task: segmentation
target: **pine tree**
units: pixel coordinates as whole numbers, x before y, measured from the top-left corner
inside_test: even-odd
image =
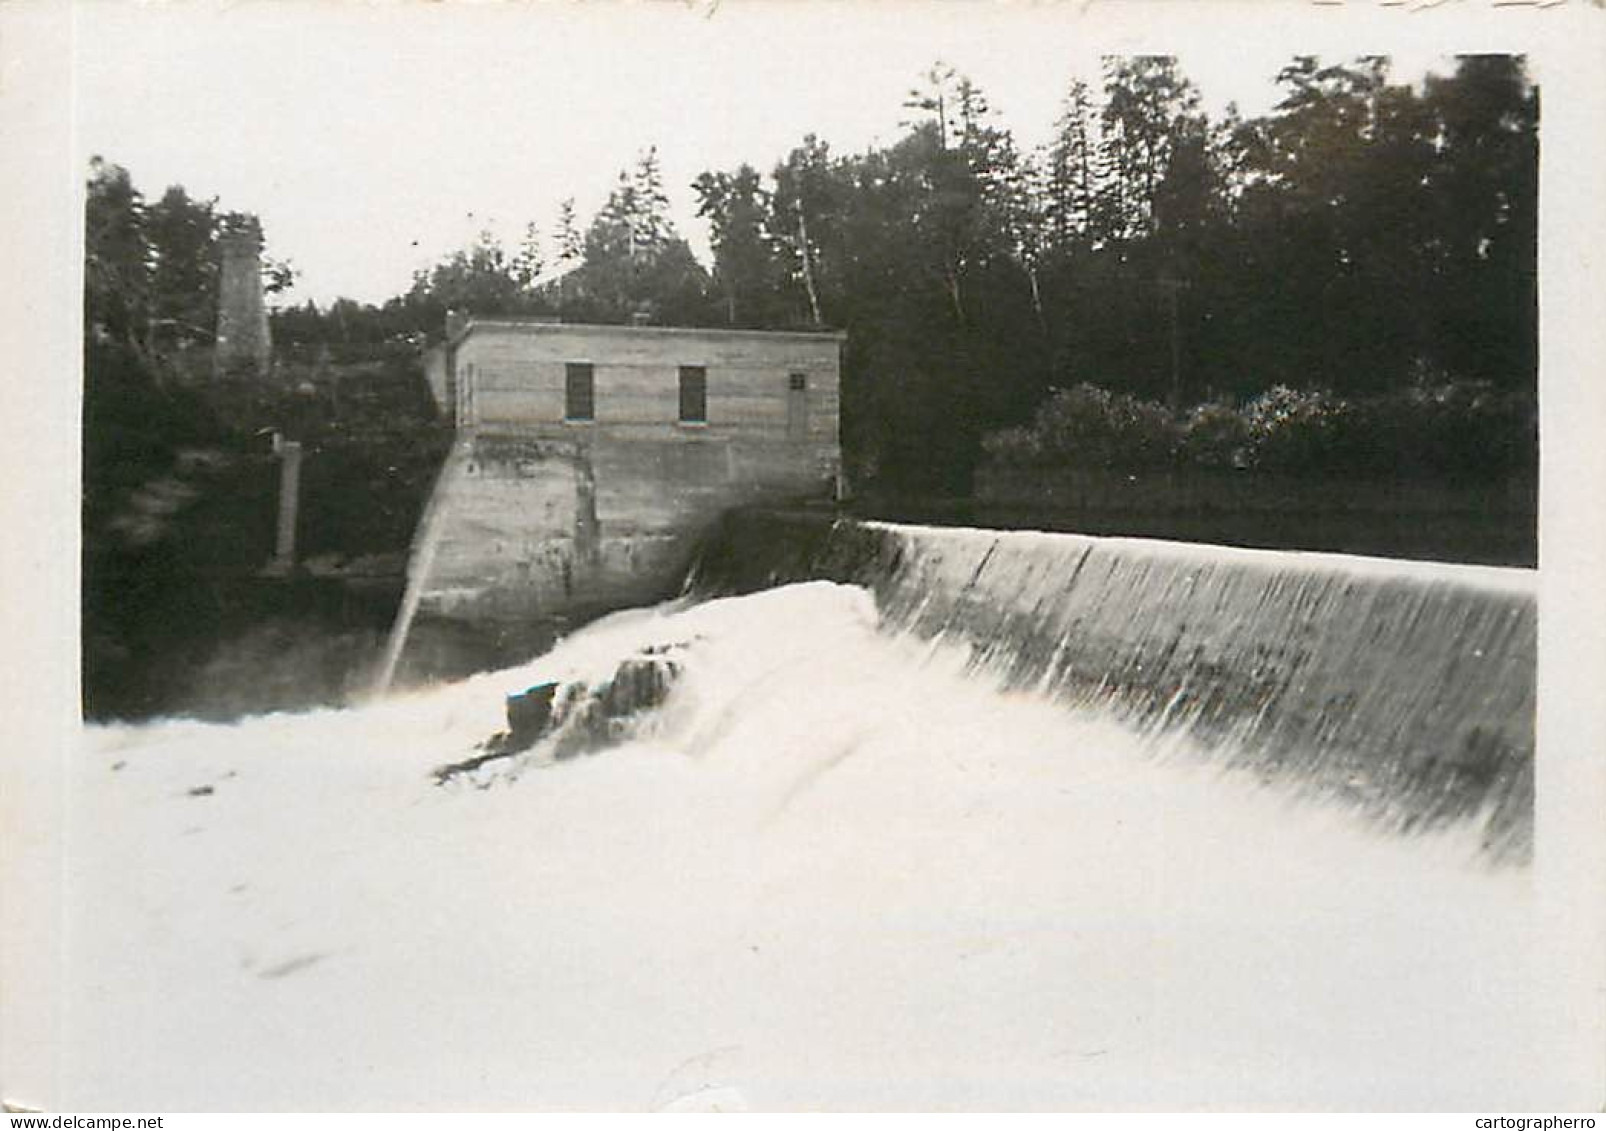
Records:
[[[574,197],[570,196],[561,201],[556,227],[557,259],[564,271],[581,261],[584,251],[584,240],[577,223]]]
[[[1045,210],[1051,245],[1059,250],[1093,238],[1096,201],[1096,141],[1097,121],[1088,86],[1083,80],[1075,80],[1068,91],[1049,152]]]
[[[652,146],[640,156],[631,178],[632,224],[637,253],[651,257],[659,254],[668,243],[677,237],[669,215],[669,200],[664,190],[656,146]]]
[[[664,191],[655,147],[643,152],[634,169],[621,171],[607,201],[589,226],[583,242],[583,263],[563,291],[578,298],[580,309],[596,319],[617,320],[642,316],[663,320],[696,323],[704,320],[706,275],[669,218],[669,199]]]
[[[1178,70],[1174,56],[1136,56],[1105,59],[1105,99],[1101,116],[1100,162],[1102,187],[1099,226],[1109,238],[1134,239],[1153,232],[1156,225],[1156,201],[1180,133],[1203,129],[1197,89]]]
[[[532,220],[526,224],[519,248],[511,263],[512,276],[519,289],[527,294],[532,294],[544,269],[544,261],[537,225]]]

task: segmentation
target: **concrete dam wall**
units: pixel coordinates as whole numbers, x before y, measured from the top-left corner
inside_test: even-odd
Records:
[[[830,502],[839,492],[840,450],[838,435],[841,335],[466,318],[425,359],[426,375],[439,408],[455,420],[459,435],[438,477],[411,549],[407,590],[379,684],[389,685],[415,617],[494,639],[493,651],[516,652],[601,613],[674,595],[703,532],[734,506]]]
[[[1229,769],[1351,806],[1396,832],[1426,831],[1453,822],[1475,822],[1491,858],[1520,863],[1532,850],[1537,577],[1530,571],[1072,535],[897,526],[792,514],[748,512],[729,515],[704,545],[687,585],[693,597],[736,594],[801,580],[826,579],[865,586],[874,593],[884,631],[968,648],[970,670],[1007,690],[1039,693],[1080,709],[1099,709],[1153,735],[1197,745]]]
[[[679,590],[700,538],[732,507],[820,496],[830,492],[836,470],[811,447],[719,433],[671,437],[617,436],[595,431],[560,437],[475,432],[460,434],[439,473],[412,543],[405,592],[375,686],[388,688],[406,654],[428,671],[420,626],[478,637],[487,659],[505,661],[545,648],[557,635],[609,611],[662,601]]]
[[[753,443],[718,436],[699,441],[618,440],[594,434],[571,439],[479,434],[460,438],[443,467],[415,539],[410,579],[418,583],[421,614],[481,625],[499,625],[557,617],[568,623],[579,623],[603,611],[672,596],[685,573],[698,538],[727,510],[755,500],[807,495],[821,476],[808,451],[778,452]]]

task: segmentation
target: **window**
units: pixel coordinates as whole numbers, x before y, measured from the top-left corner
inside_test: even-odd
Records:
[[[808,439],[809,425],[807,382],[806,374],[801,372],[791,372],[788,379],[787,416],[787,434],[789,439],[801,441]]]
[[[707,423],[707,380],[705,366],[681,366],[679,370],[679,420],[684,423]]]
[[[565,419],[571,421],[594,421],[594,381],[593,366],[589,363],[570,363],[566,365]]]

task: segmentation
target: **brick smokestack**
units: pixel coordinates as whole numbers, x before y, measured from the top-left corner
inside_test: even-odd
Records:
[[[253,227],[224,232],[219,238],[221,264],[214,375],[221,377],[264,377],[271,369],[272,346],[261,278],[261,230]]]

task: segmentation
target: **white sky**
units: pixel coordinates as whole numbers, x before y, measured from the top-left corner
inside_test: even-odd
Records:
[[[1319,50],[1322,43],[1280,35],[1268,21],[1155,19],[1171,7],[971,3],[786,3],[727,0],[716,10],[672,4],[176,4],[159,7],[88,1],[77,9],[77,151],[122,163],[150,200],[172,182],[263,218],[270,255],[290,258],[303,272],[295,298],[382,300],[407,288],[412,271],[461,246],[487,223],[511,244],[529,219],[549,233],[561,198],[574,194],[583,226],[600,206],[618,170],[656,143],[678,223],[700,254],[707,244],[689,184],[700,171],[750,162],[765,173],[810,131],[845,153],[899,136],[905,93],[938,58],[973,77],[1024,145],[1045,141],[1072,76],[1095,77],[1100,53],[1173,50],[1216,110],[1233,100],[1252,114],[1275,101],[1271,78],[1294,50]],[[1337,45],[1342,50],[1392,50],[1401,77],[1418,75],[1445,50],[1443,39],[1362,36]],[[1244,8],[1211,6],[1224,16]]]

